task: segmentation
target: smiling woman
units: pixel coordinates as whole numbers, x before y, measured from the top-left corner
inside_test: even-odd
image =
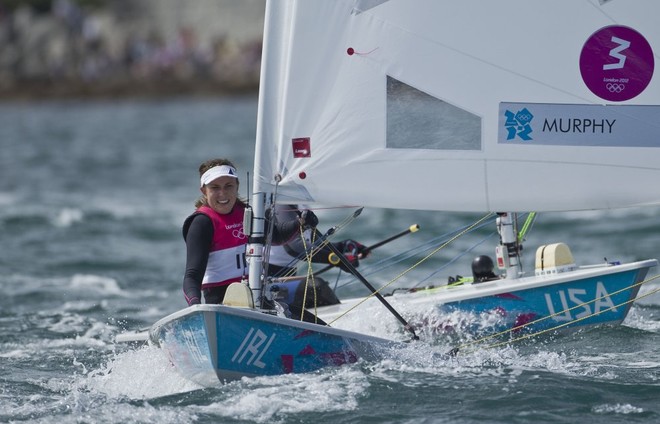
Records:
[[[247,264],[245,258],[245,247],[247,243],[247,236],[243,231],[243,218],[246,204],[239,196],[239,181],[235,167],[230,160],[223,158],[207,160],[199,166],[201,196],[196,203],[196,211],[185,220],[183,227],[183,235],[187,246],[186,265],[183,284],[184,297],[189,305],[200,304],[202,291],[206,303],[222,303],[228,286],[247,277]],[[305,222],[298,218],[274,224],[273,231],[273,241],[281,241],[289,239]],[[310,222],[315,218],[311,212],[305,218]]]
[[[246,240],[242,225],[245,203],[238,198],[239,181],[235,167],[229,159],[219,158],[203,162],[199,167],[201,196],[196,203],[196,211],[184,221],[183,234],[187,248],[186,268],[183,285],[185,299],[189,305],[201,303],[201,290],[207,303],[221,303],[228,285],[241,280],[246,274],[246,266],[244,258],[244,248]]]
[[[221,214],[226,214],[230,212],[237,201],[240,203],[245,204],[244,200],[238,198],[239,180],[235,166],[229,159],[221,158],[206,161],[199,166],[200,179],[200,190],[202,195],[194,205],[198,208],[205,205],[212,208]]]

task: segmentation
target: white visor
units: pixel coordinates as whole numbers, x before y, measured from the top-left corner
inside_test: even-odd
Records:
[[[224,176],[228,176],[239,179],[236,174],[236,169],[230,166],[226,165],[222,165],[218,166],[215,166],[207,170],[200,178],[200,188],[207,184],[220,177]]]

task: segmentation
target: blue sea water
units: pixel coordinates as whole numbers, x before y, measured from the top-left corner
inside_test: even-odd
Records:
[[[160,350],[152,346],[115,343],[117,333],[146,326],[185,306],[181,289],[185,253],[180,228],[198,195],[197,165],[210,157],[226,156],[238,164],[244,195],[253,160],[256,119],[256,97],[237,98],[103,101],[0,102],[0,422],[63,423],[248,423],[660,423],[660,285],[656,280],[642,286],[641,294],[652,293],[636,302],[622,326],[593,328],[572,334],[552,335],[492,349],[479,349],[449,360],[441,355],[457,340],[440,334],[425,343],[411,344],[400,356],[375,363],[363,362],[310,374],[245,379],[213,388],[200,388],[179,375]],[[660,208],[542,214],[527,237],[524,264],[530,270],[536,245],[565,241],[579,264],[660,258]],[[414,255],[389,268],[383,262],[478,219],[478,215],[366,209],[342,233],[370,245],[418,223],[421,230],[382,247],[360,266],[377,287],[422,258]],[[493,227],[485,227],[452,244],[399,280],[393,287],[440,284],[456,274],[468,275],[473,255],[492,254],[496,238]],[[396,326],[378,327],[386,313],[355,315],[355,323],[385,336],[403,331]],[[317,210],[326,228],[346,218],[353,210]],[[360,295],[363,290],[340,279],[338,285],[340,296]],[[429,187],[430,195],[451,197],[450,186]]]

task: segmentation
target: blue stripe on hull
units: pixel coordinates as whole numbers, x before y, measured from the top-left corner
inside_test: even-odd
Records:
[[[315,371],[328,366],[338,366],[355,362],[361,357],[373,358],[383,346],[392,346],[393,342],[346,331],[276,317],[253,311],[234,311],[229,307],[203,305],[186,309],[156,324],[150,339],[160,345],[183,376],[205,386],[212,386],[221,381],[237,379],[246,376],[274,375]]]
[[[218,356],[217,368],[243,374],[264,375],[272,375],[295,372],[305,372],[314,371],[329,365],[339,365],[356,362],[359,356],[352,347],[350,341],[341,337],[286,325],[248,319],[236,316],[217,314],[218,337],[215,348],[224,354]]]
[[[448,303],[440,306],[441,310],[450,311],[456,310],[475,313],[499,313],[503,318],[503,329],[526,324],[544,317],[553,316],[525,327],[527,330],[537,331],[556,327],[560,325],[567,327],[588,326],[607,323],[615,324],[621,322],[626,316],[631,305],[628,301],[635,298],[640,286],[631,287],[644,278],[648,269],[645,268],[562,283],[550,286],[541,287],[479,298]]]

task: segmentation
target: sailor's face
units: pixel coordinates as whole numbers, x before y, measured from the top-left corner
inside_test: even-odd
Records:
[[[236,178],[228,176],[221,176],[202,187],[201,190],[207,201],[208,206],[210,207],[220,214],[229,214],[232,210],[238,197],[238,181]]]

